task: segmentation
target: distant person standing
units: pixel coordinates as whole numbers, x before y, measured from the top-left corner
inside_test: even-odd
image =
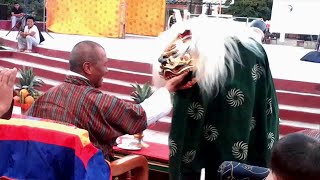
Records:
[[[264,19],[257,19],[259,20],[255,20],[251,22],[250,26],[252,29],[253,30],[252,37],[259,42],[264,42],[266,33],[267,31],[267,24],[262,20]]]
[[[175,12],[173,12],[171,16],[169,18],[169,27],[170,27],[177,22],[175,15]]]
[[[14,2],[14,7],[12,8],[11,15],[12,27],[11,25],[12,29],[16,24],[17,20],[22,20],[22,18],[23,18],[25,14],[23,13],[23,9],[18,2]],[[21,27],[24,27],[25,26],[25,22],[22,22]]]

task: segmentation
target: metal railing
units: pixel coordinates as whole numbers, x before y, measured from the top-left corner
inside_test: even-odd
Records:
[[[218,11],[221,11],[221,8],[227,8],[235,1],[222,1],[225,3],[223,3],[218,0],[214,2],[196,2],[193,0],[186,1],[172,0],[167,0],[167,4],[172,5],[183,5],[188,6],[188,8],[189,12],[194,13],[197,8],[201,7],[202,9],[204,6],[207,12],[204,14],[211,14],[212,10],[216,7],[219,7],[220,10]]]

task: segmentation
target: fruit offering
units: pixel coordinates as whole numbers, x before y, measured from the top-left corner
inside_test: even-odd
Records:
[[[26,111],[40,95],[39,91],[36,89],[41,87],[44,83],[41,79],[36,79],[36,77],[34,73],[32,68],[27,68],[23,66],[23,68],[19,70],[19,73],[20,77],[18,78],[19,82],[18,82],[16,91],[16,96],[13,97],[15,105],[21,107],[22,111]]]
[[[22,90],[18,91],[18,95],[17,95],[13,97],[15,103],[27,104],[31,105],[35,100],[35,99],[27,89],[20,89]]]

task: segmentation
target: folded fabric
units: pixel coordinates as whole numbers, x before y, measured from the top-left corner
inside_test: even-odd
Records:
[[[93,179],[111,179],[110,171],[110,167],[105,161],[101,151],[94,147],[90,142],[88,132],[82,129],[52,122],[20,119],[12,119],[10,120],[0,120],[0,177],[5,177],[15,179],[84,179],[88,180]]]

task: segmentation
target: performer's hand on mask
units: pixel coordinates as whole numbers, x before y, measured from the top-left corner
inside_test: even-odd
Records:
[[[197,82],[196,78],[194,78],[190,81],[189,81],[185,84],[180,87],[179,90],[189,89],[190,88],[195,84],[197,83]]]
[[[190,88],[196,83],[196,79],[194,78],[190,81],[186,82],[188,83],[181,84],[184,79],[188,73],[189,72],[186,72],[178,76],[174,77],[167,81],[165,86],[168,90],[170,92],[174,92],[178,90],[186,89]]]

